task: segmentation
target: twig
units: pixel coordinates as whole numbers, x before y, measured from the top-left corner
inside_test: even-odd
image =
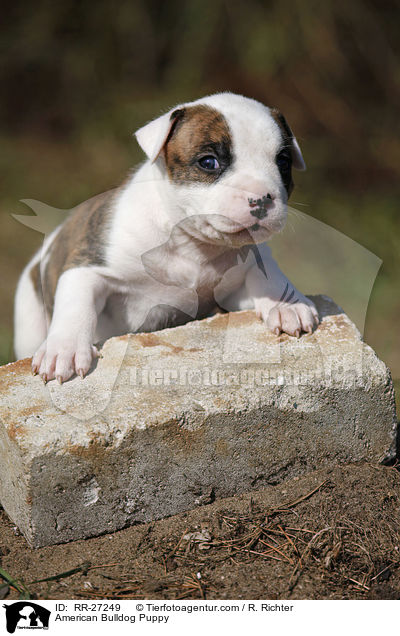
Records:
[[[400,562],[398,561],[399,562],[394,562],[390,564],[383,569],[379,572],[374,577],[370,579],[371,582],[378,578],[381,575],[388,570],[388,569],[397,567],[398,566]]]
[[[369,587],[363,583],[360,582],[350,577],[345,576],[345,578],[349,580],[354,583],[360,587],[366,589],[368,592],[370,589],[370,587]]]
[[[89,570],[92,570],[102,568],[111,567],[119,565],[123,565],[124,562],[119,562],[115,563],[112,563],[100,565],[91,566],[87,569]]]
[[[277,552],[287,561],[291,564],[293,564],[293,560],[277,548],[274,546],[265,541],[261,540],[259,541],[268,547],[272,550]],[[288,543],[284,544],[287,545],[287,544]]]
[[[318,536],[332,529],[332,526],[328,526],[314,534],[312,538],[311,538],[303,552],[300,556],[298,562],[295,567],[289,579],[289,592],[293,589],[298,580],[298,577],[294,578],[303,562],[303,560],[307,553],[310,549],[313,542]]]
[[[169,558],[175,555],[181,544],[185,536],[188,532],[189,529],[187,527],[186,529],[179,540],[175,547],[165,556],[168,558]]]
[[[300,555],[299,551],[297,547],[294,543],[290,536],[290,535],[287,534],[279,524],[278,527],[282,532],[287,539],[293,547],[296,553],[300,556]]]
[[[324,486],[329,480],[330,479],[326,479],[314,489],[305,495],[288,504],[285,504],[285,510],[278,509],[274,509],[270,514],[276,513],[274,512],[276,511],[280,511],[278,512],[284,511],[287,509],[294,507],[305,500],[309,499],[309,498]]]

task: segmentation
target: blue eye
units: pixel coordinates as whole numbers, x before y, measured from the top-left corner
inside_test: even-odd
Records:
[[[210,172],[219,170],[220,166],[218,160],[214,157],[210,155],[203,157],[198,161],[198,164],[202,169]]]

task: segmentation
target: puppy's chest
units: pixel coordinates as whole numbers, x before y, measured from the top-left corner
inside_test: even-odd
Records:
[[[113,295],[108,302],[104,312],[112,319],[116,331],[123,333],[127,331],[152,331],[185,323],[189,316],[193,319],[207,317],[216,308],[215,290],[222,282],[227,271],[232,272],[232,265],[237,263],[237,257],[224,255],[224,257],[214,259],[209,262],[199,262],[189,259],[171,259],[164,261],[163,266],[150,260],[145,260],[145,270],[141,276],[125,287],[124,291]],[[236,288],[241,282],[241,275],[230,281],[230,287]]]
[[[196,292],[200,307],[204,302],[205,306],[214,301],[214,291],[221,283],[225,279],[227,272],[231,273],[235,271],[235,267],[237,264],[237,253],[235,249],[216,257],[200,261],[189,259],[179,259],[171,261],[171,267],[167,268],[168,276],[171,281],[176,281],[177,285],[190,289]],[[242,276],[237,272],[235,279],[234,286],[240,284]]]
[[[159,248],[149,251],[142,256],[142,261],[146,283],[150,285],[158,283],[159,287],[166,286],[170,288],[172,296],[177,288],[188,289],[194,291],[205,300],[213,296],[213,291],[223,278],[227,272],[232,270],[238,263],[238,250],[228,250],[222,253],[216,251],[211,248],[199,252],[198,246],[194,245],[191,253],[190,246],[185,246],[185,250],[180,250],[163,245]]]

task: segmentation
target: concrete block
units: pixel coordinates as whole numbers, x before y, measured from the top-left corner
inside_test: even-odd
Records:
[[[75,378],[61,386],[53,381],[46,386],[30,373],[30,359],[3,366],[0,370],[0,502],[32,546],[39,547],[114,531],[130,524],[163,518],[226,496],[267,486],[326,464],[364,460],[379,462],[395,455],[396,421],[393,388],[388,368],[362,340],[354,324],[329,298],[318,296],[314,298],[323,320],[315,333],[296,338],[271,334],[253,312],[226,314],[153,333],[123,336],[106,341],[97,365],[86,379]]]

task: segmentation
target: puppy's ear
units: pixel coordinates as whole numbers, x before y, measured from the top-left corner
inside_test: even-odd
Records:
[[[284,137],[290,145],[292,160],[292,164],[294,168],[301,171],[306,170],[306,165],[303,158],[299,145],[291,129],[282,113],[276,108],[270,108],[271,116],[272,116],[281,129],[282,133]]]
[[[292,164],[295,169],[302,171],[306,170],[306,165],[296,138],[292,135],[291,144],[292,146],[291,151],[293,164]]]
[[[142,127],[135,132],[136,139],[141,147],[144,151],[151,162],[155,161],[166,143],[171,136],[177,123],[184,116],[184,108],[178,108],[161,116]]]

